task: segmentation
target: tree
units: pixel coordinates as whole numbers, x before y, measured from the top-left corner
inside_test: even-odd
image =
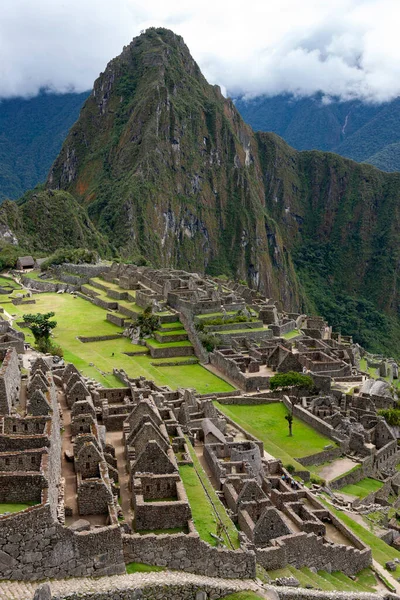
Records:
[[[151,336],[160,326],[160,322],[159,317],[152,313],[152,308],[153,307],[149,306],[145,308],[143,313],[138,316],[135,323],[136,327],[140,328],[140,332],[139,337],[141,339],[146,336]]]
[[[279,388],[284,389],[293,388],[297,388],[297,394],[301,389],[310,390],[314,387],[313,379],[309,375],[305,375],[297,372],[290,371],[286,373],[278,373],[271,378],[269,382],[271,391]]]
[[[292,412],[286,415],[285,418],[287,420],[289,429],[289,436],[292,437],[292,432],[293,416]]]
[[[43,352],[49,352],[52,346],[50,338],[51,332],[57,325],[57,321],[53,321],[50,319],[56,315],[53,311],[45,314],[40,313],[34,314],[24,314],[23,317],[24,321],[28,324],[28,328],[31,330],[35,340],[36,347]]]

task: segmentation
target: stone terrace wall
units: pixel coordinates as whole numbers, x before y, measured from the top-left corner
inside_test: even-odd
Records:
[[[373,473],[373,457],[367,457],[362,460],[360,466],[329,482],[329,484],[332,489],[340,489],[346,485],[353,484],[353,485],[357,483],[363,479],[372,475]]]
[[[235,585],[230,588],[225,584],[223,588],[219,586],[217,581],[214,585],[196,585],[192,583],[185,583],[169,585],[166,579],[166,583],[152,584],[136,588],[122,589],[118,589],[102,592],[89,592],[52,596],[52,600],[134,600],[138,599],[147,600],[152,600],[156,599],[165,600],[195,600],[200,597],[197,593],[202,592],[207,595],[200,598],[212,598],[216,600],[236,591],[237,589]]]
[[[332,461],[338,458],[342,455],[342,450],[338,447],[336,448],[328,449],[315,454],[295,459],[299,462],[304,466],[317,465],[323,464],[325,462]]]
[[[0,414],[9,414],[12,406],[15,401],[19,396],[19,391],[21,387],[21,375],[18,364],[18,358],[16,350],[14,348],[6,351],[7,352],[0,357],[4,360],[0,370]]]
[[[319,570],[325,570],[330,563],[332,571],[341,571],[349,576],[354,575],[363,569],[371,565],[372,559],[371,550],[363,545],[340,521],[335,519],[333,523],[340,531],[345,530],[345,534],[354,544],[354,538],[357,542],[358,548],[336,544],[324,543],[323,539],[313,534],[301,533],[286,536],[276,539],[276,546],[269,547],[256,550],[257,561],[267,570],[271,570],[284,567],[288,564],[296,568],[313,567]]]
[[[209,353],[210,363],[235,383],[240,388],[247,392],[255,391],[260,387],[266,387],[268,378],[264,376],[257,376],[257,372],[251,377],[247,377],[242,373],[234,360],[225,357],[218,352]]]
[[[121,534],[119,526],[112,526],[79,533],[74,532],[55,521],[52,517],[49,504],[45,504],[29,508],[22,512],[0,517],[0,579],[33,580],[87,575],[96,576],[123,573],[125,570],[121,548]]]
[[[197,574],[225,578],[254,578],[256,565],[254,552],[239,550],[235,551],[213,547],[198,538],[198,534],[159,535],[150,534],[141,536],[129,535],[122,536],[124,550],[125,562],[138,562],[163,566],[173,569],[178,569]]]

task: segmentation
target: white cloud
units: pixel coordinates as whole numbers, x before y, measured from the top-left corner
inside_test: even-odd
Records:
[[[0,22],[0,97],[35,95],[43,86],[61,92],[71,89],[82,91],[91,87],[94,80],[109,60],[118,54],[140,30],[152,25],[169,27],[183,36],[192,53],[210,82],[219,84],[232,95],[244,94],[250,96],[287,92],[299,95],[309,95],[321,90],[326,96],[341,96],[344,100],[356,97],[371,101],[384,101],[400,95],[400,46],[397,41],[397,26],[400,21],[400,1],[395,0],[251,0],[247,3],[237,0],[193,0],[177,1],[153,0],[146,4],[141,0],[4,0]]]

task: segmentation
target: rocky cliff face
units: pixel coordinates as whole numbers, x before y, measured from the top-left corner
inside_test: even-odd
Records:
[[[147,257],[155,266],[176,266],[213,274],[225,273],[246,281],[266,295],[280,300],[285,309],[313,308],[334,321],[339,314],[342,320],[352,311],[350,321],[342,329],[342,333],[366,332],[357,340],[365,343],[364,337],[376,326],[385,337],[389,326],[383,311],[398,325],[399,294],[398,290],[399,256],[398,222],[400,175],[382,173],[367,165],[361,165],[329,153],[295,151],[274,134],[255,133],[243,121],[232,102],[222,96],[219,88],[207,83],[180,37],[165,29],[150,29],[125,48],[120,56],[110,62],[97,81],[48,176],[47,187],[69,191],[86,208],[92,221],[121,255],[133,258]],[[362,297],[362,308],[356,302]]]

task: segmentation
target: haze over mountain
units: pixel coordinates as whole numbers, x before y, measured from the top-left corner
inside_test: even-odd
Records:
[[[370,163],[385,171],[400,171],[400,97],[385,103],[367,103],[355,100],[345,102],[338,100],[328,100],[320,94],[309,97],[297,98],[287,95],[280,95],[272,97],[260,97],[249,100],[242,98],[237,99],[236,106],[245,120],[257,131],[273,131],[285,139],[290,145],[299,150],[316,149],[334,152],[357,161]]]
[[[400,173],[388,174],[330,153],[294,150],[273,133],[255,133],[242,119],[232,101],[223,97],[218,87],[209,85],[180,37],[168,30],[151,28],[138,37],[107,65],[94,86],[48,175],[46,192],[30,193],[17,204],[6,201],[0,209],[0,230],[4,241],[13,239],[33,251],[57,246],[86,244],[136,261],[149,260],[156,266],[174,266],[243,279],[270,297],[278,299],[286,309],[316,310],[333,324],[372,349],[400,354],[398,313],[399,301],[398,277],[400,245],[397,229],[400,207]],[[58,204],[44,230],[35,233],[32,216],[37,212],[51,213],[52,196]],[[65,233],[63,206],[76,217]]]

